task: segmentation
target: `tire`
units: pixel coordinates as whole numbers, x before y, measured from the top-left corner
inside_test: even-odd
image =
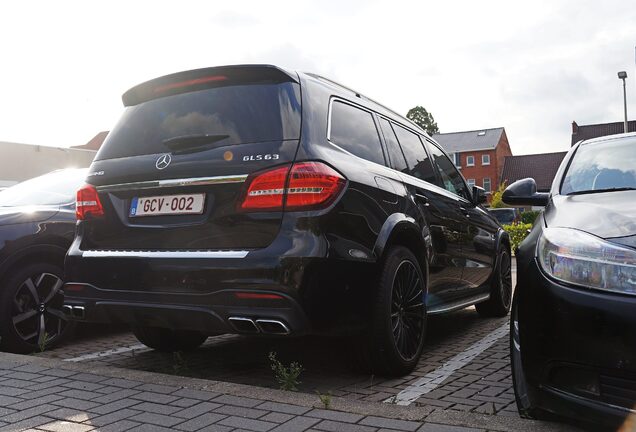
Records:
[[[369,370],[376,374],[388,376],[401,376],[409,373],[417,366],[423,347],[426,327],[425,280],[416,257],[405,247],[393,247],[388,251],[380,269],[371,311],[371,324],[361,348],[360,359],[365,370]]]
[[[549,418],[546,413],[536,407],[529,394],[526,380],[522,365],[521,352],[521,343],[519,335],[518,308],[518,295],[515,295],[512,307],[512,311],[510,323],[510,354],[512,374],[513,386],[517,408],[521,417],[528,419],[545,419]]]
[[[24,354],[52,348],[69,336],[75,324],[70,322],[63,313],[64,294],[62,288],[63,283],[62,279],[63,271],[59,266],[48,263],[34,263],[19,268],[7,276],[6,281],[0,285],[0,349],[11,352]]]
[[[501,245],[498,252],[495,269],[490,282],[491,288],[489,300],[475,305],[475,307],[480,316],[485,317],[504,317],[509,313],[512,301],[511,257],[509,248],[505,245]]]
[[[195,349],[205,342],[207,335],[196,331],[180,330],[173,330],[164,328],[141,326],[137,326],[133,328],[133,333],[140,342],[149,347],[158,351],[165,352],[190,351]]]

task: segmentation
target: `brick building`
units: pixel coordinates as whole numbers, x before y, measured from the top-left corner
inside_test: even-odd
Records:
[[[436,134],[432,136],[450,155],[454,160],[455,164],[462,172],[470,186],[475,185],[483,187],[488,192],[492,192],[498,188],[504,164],[505,157],[512,155],[504,127],[485,129],[472,131]]]
[[[624,133],[624,122],[618,122],[584,125],[578,125],[576,121],[572,121],[572,127],[571,146],[582,140],[590,139],[604,136]],[[628,132],[636,132],[636,121],[628,121]]]

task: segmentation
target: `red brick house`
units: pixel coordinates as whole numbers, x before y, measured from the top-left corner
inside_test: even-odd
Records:
[[[472,131],[436,134],[432,136],[450,155],[454,159],[455,165],[459,168],[469,184],[483,187],[488,192],[492,192],[498,188],[504,164],[505,157],[512,155],[506,133],[503,127],[488,129],[484,129]]]
[[[576,121],[572,121],[572,127],[571,146],[582,140],[590,139],[604,136],[624,133],[624,122],[618,122],[584,125],[578,125]],[[636,132],[636,121],[628,121],[628,132]]]

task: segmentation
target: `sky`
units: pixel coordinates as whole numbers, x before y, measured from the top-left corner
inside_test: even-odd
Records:
[[[515,1],[348,1],[344,0],[296,1],[134,1],[57,1],[2,2],[0,6],[0,140],[63,147],[83,144],[100,131],[111,129],[123,111],[120,95],[129,88],[151,78],[188,69],[231,64],[268,63],[291,69],[318,73],[349,86],[402,114],[420,104],[434,115],[442,133],[504,126],[514,155],[568,150],[573,119],[582,124],[623,121],[622,84],[616,72],[627,70],[628,113],[636,119],[636,9],[630,1],[551,0]]]

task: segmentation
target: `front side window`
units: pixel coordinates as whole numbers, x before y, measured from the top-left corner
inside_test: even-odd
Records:
[[[487,192],[491,192],[491,179],[489,178],[484,178],[483,181],[483,187],[486,193]]]
[[[486,154],[482,155],[482,165],[490,165],[490,155]]]
[[[407,161],[409,174],[422,180],[432,183],[436,181],[435,173],[427,153],[418,135],[398,125],[393,125],[394,129]]]
[[[371,113],[345,103],[338,101],[334,101],[332,105],[331,116],[331,124],[329,140],[333,143],[353,154],[364,159],[380,164],[385,164],[383,153],[377,129]]]
[[[392,168],[401,172],[408,173],[408,167],[402,151],[396,137],[390,122],[383,118],[380,118],[380,126],[382,130],[391,162]]]
[[[474,156],[470,155],[466,157],[466,165],[469,166],[473,166],[475,165]]]
[[[587,144],[583,143],[578,149],[572,158],[569,168],[565,174],[561,189],[561,193],[565,195],[569,194],[592,193],[596,191],[606,191],[632,189],[636,189],[636,139],[631,137],[610,140]]]
[[[470,200],[471,195],[460,173],[448,157],[435,145],[429,142],[428,143],[429,151],[433,159],[433,165],[438,171],[442,180],[442,186],[447,190],[468,200]]]

